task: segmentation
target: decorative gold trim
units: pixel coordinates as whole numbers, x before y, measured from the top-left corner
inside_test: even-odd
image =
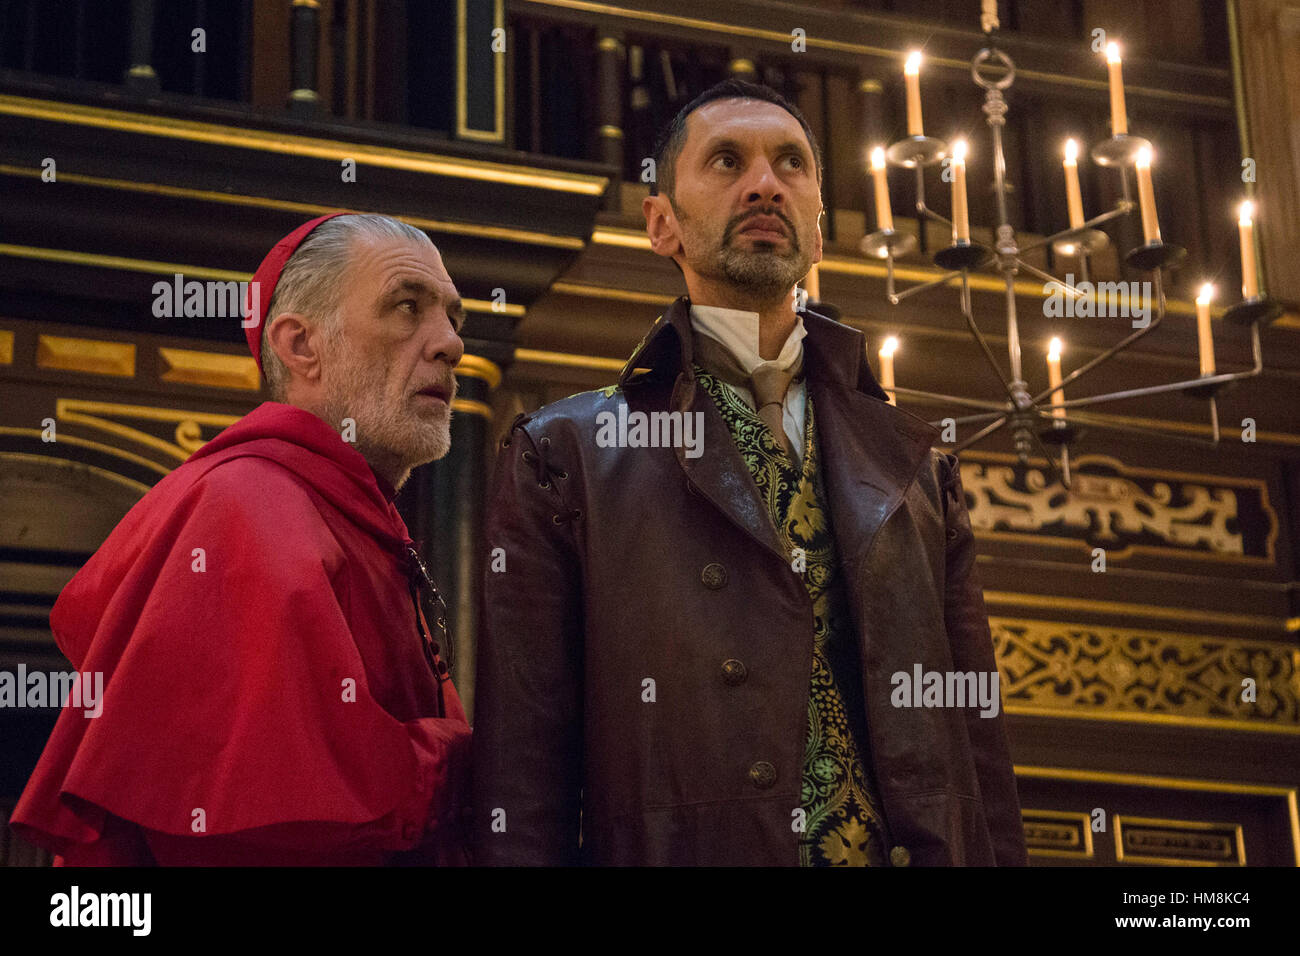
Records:
[[[1291,632],[1295,632],[1300,631],[1300,617],[1286,619],[1285,626],[1286,631]]]
[[[1027,765],[1013,765],[1013,773],[1018,777],[1142,787],[1150,789],[1170,789],[1188,791],[1282,797],[1287,803],[1290,833],[1296,865],[1300,865],[1300,802],[1297,798],[1297,788],[1271,785],[1208,781],[1199,779]]]
[[[625,8],[584,0],[528,0],[529,4],[552,6],[624,19],[645,21],[719,34],[727,38],[746,37],[774,42],[789,48],[790,33],[693,18]],[[871,56],[895,62],[900,59],[900,50],[854,43],[815,36],[807,36],[807,46],[863,56]],[[1229,108],[1231,104],[1228,99],[1130,85],[1125,88],[1132,95],[1224,108]],[[1018,68],[1016,76],[1048,83],[1100,91],[1107,90],[1107,81],[1080,78],[1073,76]],[[969,73],[970,65],[968,61],[927,55],[927,64],[942,66]],[[971,31],[972,42],[978,41],[978,35]]]
[[[6,330],[0,330],[0,364],[12,364],[13,360],[15,335],[14,332]]]
[[[167,369],[159,375],[162,381],[223,388],[259,391],[261,386],[259,370],[251,355],[243,355],[162,347],[157,350]]]
[[[489,420],[493,418],[491,406],[484,402],[472,399],[458,398],[454,398],[451,404],[452,410],[481,416]]]
[[[319,94],[315,90],[307,88],[299,88],[291,91],[290,98],[292,101],[314,103],[319,100]]]
[[[505,55],[493,53],[494,81],[494,126],[491,131],[471,128],[467,126],[468,105],[466,0],[457,0],[457,39],[456,134],[458,138],[472,141],[502,144],[505,140],[504,104],[505,68]],[[502,0],[493,0],[493,29],[504,29]]]
[[[38,337],[36,363],[38,367],[55,370],[73,371],[122,377],[133,377],[135,373],[135,344],[41,334]]]
[[[1112,819],[1116,858],[1117,862],[1179,866],[1202,866],[1206,867],[1245,866],[1246,860],[1242,826],[1234,823],[1220,823],[1126,816],[1116,813]],[[1235,844],[1236,860],[1220,861],[1144,855],[1125,855],[1123,844],[1123,829],[1126,824],[1134,827],[1145,826],[1184,830],[1219,830],[1232,832]]]
[[[864,78],[859,83],[857,88],[860,92],[875,93],[883,92],[883,85],[878,79],[872,78]]]
[[[598,39],[597,48],[598,51],[611,51],[621,55],[624,51],[624,45],[619,39],[612,37],[605,36]]]
[[[740,57],[732,60],[728,65],[728,72],[732,74],[757,74],[757,68],[755,63],[751,58]]]
[[[130,67],[128,71],[128,76],[143,78],[156,78],[157,74],[150,64],[135,64]]]
[[[301,6],[316,9],[320,8],[319,0],[293,0],[292,5],[296,7]]]
[[[553,282],[550,288],[551,292],[654,305],[665,306],[676,300],[676,296],[642,292],[608,287],[600,287],[562,281]],[[598,290],[598,294],[592,296],[592,290]]]
[[[624,360],[522,348],[516,348],[514,355],[516,362],[526,362],[563,367],[580,368],[597,371],[621,372],[626,363]]]
[[[502,377],[502,371],[499,365],[481,356],[465,353],[454,370],[455,374],[485,380],[488,384],[489,389],[495,388],[500,384]]]
[[[608,177],[548,170],[513,164],[495,163],[399,149],[198,122],[68,103],[0,94],[0,114],[108,129],[209,144],[257,150],[296,157],[335,160],[354,159],[360,163],[415,172],[591,196],[602,196],[609,185]]]
[[[142,495],[149,493],[150,486],[114,472],[86,463],[48,455],[39,455],[17,452],[0,452],[0,460],[13,460],[35,464],[87,470],[105,479],[127,488],[133,492]]]
[[[372,211],[350,209],[238,194],[108,178],[61,172],[60,181],[142,193],[301,213],[313,218],[331,212],[354,211]],[[586,244],[581,238],[513,228],[430,219],[416,216],[401,215],[392,217],[422,229],[452,235],[467,235],[480,238],[497,239],[565,249],[584,249]],[[0,174],[39,178],[41,170],[0,164]]]
[[[1255,487],[1260,493],[1260,507],[1270,518],[1270,529],[1266,541],[1266,556],[1228,555],[1150,545],[1130,544],[1121,549],[1107,549],[1107,558],[1124,558],[1138,553],[1252,566],[1270,566],[1276,563],[1275,544],[1280,532],[1280,518],[1269,502],[1267,481],[1257,479],[1146,468],[1130,466],[1111,456],[1099,454],[1087,454],[1079,457],[1075,463],[1077,469],[1089,462],[1100,462],[1112,467],[1121,474],[1196,482],[1213,487]],[[1094,546],[1084,539],[1001,531],[975,530],[976,538],[1070,548],[1091,553]],[[963,453],[972,463],[1000,462],[1007,464],[1018,462],[1018,457],[1012,454],[969,450]],[[1045,469],[1048,465],[1044,459],[1030,458],[1029,464]]]
[[[147,446],[183,462],[204,443],[199,434],[200,425],[227,427],[239,420],[239,416],[212,413],[84,400],[60,398],[56,400],[56,418],[63,421],[82,424]],[[99,417],[99,414],[116,415],[130,418],[176,423],[175,444],[169,443],[145,432]]]
[[[1203,625],[1219,625],[1277,630],[1286,628],[1283,619],[1258,615],[1233,614],[1208,610],[1187,610],[1135,603],[1039,594],[984,590],[983,595],[986,604],[1014,605],[1018,607],[1057,610],[1072,610],[1098,614],[1133,615],[1147,618],[1188,622]],[[997,559],[990,557],[990,562]]]
[[[70,444],[88,448],[96,451],[114,456],[154,471],[164,477],[171,473],[171,469],[150,460],[126,451],[94,441],[70,435],[59,435],[57,444]],[[23,436],[41,439],[43,434],[41,430],[26,428],[0,426],[0,434]]]
[[[1032,856],[1078,859],[1094,859],[1095,849],[1092,838],[1091,819],[1089,813],[1064,811],[1042,810],[1021,808],[1022,824],[1051,820],[1076,821],[1080,823],[1080,829],[1083,835],[1083,846],[1077,851],[1028,847],[1028,853]],[[1025,820],[1026,816],[1034,819]]]
[[[616,139],[620,140],[624,138],[624,131],[617,126],[609,124],[605,124],[599,127],[598,134],[601,138]]]
[[[250,281],[253,273],[221,270],[187,264],[169,263],[82,252],[0,244],[0,255],[11,255],[16,257],[43,260],[172,276],[178,272],[194,278],[215,279],[226,281]],[[526,311],[524,306],[516,304],[503,304],[472,298],[462,299],[462,304],[466,311],[503,313],[521,317]]]

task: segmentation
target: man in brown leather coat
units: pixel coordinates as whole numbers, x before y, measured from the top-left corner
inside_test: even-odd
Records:
[[[728,81],[689,104],[668,129],[657,155],[658,191],[643,204],[653,249],[679,265],[689,291],[654,324],[613,387],[564,399],[515,422],[501,450],[486,537],[496,557],[487,567],[474,734],[474,857],[479,864],[718,865],[1007,865],[1027,862],[1009,747],[998,708],[994,652],[975,566],[975,548],[956,459],[932,447],[938,429],[889,403],[864,359],[863,335],[800,306],[795,285],[821,257],[821,162],[814,136],[797,110],[767,88]],[[950,690],[967,678],[972,695],[957,702],[929,680],[932,674]],[[974,701],[975,684],[992,686],[992,707]]]

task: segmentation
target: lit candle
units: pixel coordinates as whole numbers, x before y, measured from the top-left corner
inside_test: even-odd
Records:
[[[875,147],[871,153],[871,166],[875,192],[875,198],[877,225],[879,231],[892,232],[894,228],[887,179],[885,152],[882,147]]]
[[[1211,325],[1210,304],[1214,291],[1213,285],[1207,283],[1202,286],[1196,301],[1197,326],[1201,376],[1213,376],[1216,370]]]
[[[1246,201],[1241,204],[1239,212],[1239,227],[1243,285],[1243,298],[1249,299],[1258,297],[1259,291],[1253,232],[1253,203]]]
[[[965,141],[959,140],[953,143],[953,152],[951,165],[953,176],[952,203],[954,243],[968,243],[970,238],[967,198],[965,157],[967,152],[967,145]]]
[[[1109,86],[1112,120],[1112,133],[1116,136],[1128,134],[1128,127],[1122,73],[1122,63],[1118,44],[1112,42],[1107,45],[1107,56],[1109,75]]]
[[[804,288],[807,293],[809,302],[820,302],[820,289],[818,265],[814,263],[811,267],[810,271],[805,278]]]
[[[880,364],[880,385],[889,395],[889,404],[896,405],[896,397],[891,389],[895,388],[893,357],[899,345],[899,340],[893,336],[889,336],[884,342],[879,352]]]
[[[1161,238],[1154,197],[1150,166],[1151,166],[1152,154],[1149,148],[1143,147],[1139,152],[1136,159],[1136,172],[1141,215],[1145,239],[1148,244],[1160,242]]]
[[[920,51],[912,51],[905,62],[905,75],[908,127],[909,136],[923,136],[921,104],[919,85],[919,69],[922,57]]]
[[[1066,141],[1064,153],[1064,167],[1066,186],[1068,211],[1070,228],[1075,229],[1082,227],[1084,220],[1077,161],[1078,153],[1078,143],[1072,138]]]
[[[987,33],[997,29],[1000,25],[997,10],[997,0],[982,0],[981,13],[981,26],[983,31]]]
[[[1062,350],[1062,343],[1060,337],[1053,337],[1050,341],[1047,358],[1049,378],[1049,385],[1053,390],[1051,394],[1050,405],[1058,405],[1064,401],[1063,389],[1060,388],[1062,379],[1060,358]],[[1066,416],[1066,410],[1060,406],[1052,410],[1053,418],[1063,420]]]

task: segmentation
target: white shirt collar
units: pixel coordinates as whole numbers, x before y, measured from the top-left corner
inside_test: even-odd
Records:
[[[697,333],[707,335],[723,345],[749,374],[765,362],[759,354],[759,314],[754,312],[693,304],[690,308],[692,325]],[[797,314],[795,325],[775,360],[770,360],[786,371],[796,366],[803,351],[802,339],[807,335],[802,316]]]

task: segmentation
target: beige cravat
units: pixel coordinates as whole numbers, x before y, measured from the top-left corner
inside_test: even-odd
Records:
[[[783,370],[774,362],[763,362],[749,375],[727,349],[711,337],[697,333],[692,336],[693,353],[696,361],[704,368],[726,383],[752,390],[757,414],[768,427],[776,443],[789,457],[793,452],[784,428],[783,417],[783,403],[790,384],[801,371],[802,359],[790,370]]]

